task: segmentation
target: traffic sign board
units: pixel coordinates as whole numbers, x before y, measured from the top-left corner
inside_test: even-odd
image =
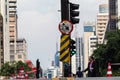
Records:
[[[65,62],[71,63],[70,62],[70,46],[69,48],[70,42],[70,35],[61,35],[60,46],[60,61]]]
[[[70,21],[66,20],[63,20],[59,25],[59,29],[62,34],[70,34],[71,33],[73,29],[73,25]]]

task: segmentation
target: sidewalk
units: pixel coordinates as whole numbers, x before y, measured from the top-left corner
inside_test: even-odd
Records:
[[[120,77],[91,77],[87,78],[89,77],[85,78],[80,78],[68,77],[63,77],[61,78],[53,78],[50,80],[120,80]]]

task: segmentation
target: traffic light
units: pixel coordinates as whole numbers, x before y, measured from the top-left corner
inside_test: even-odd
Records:
[[[70,45],[70,49],[71,55],[77,54],[76,53],[76,44],[75,40],[71,39]]]
[[[69,20],[69,0],[61,0],[61,21],[65,20]]]
[[[79,16],[79,11],[75,11],[78,9],[79,9],[79,4],[76,4],[70,3],[70,21],[74,24],[80,23],[79,22],[79,18],[75,18],[78,16]]]
[[[39,59],[37,59],[36,64],[36,70],[37,68],[36,75],[37,80],[39,78],[40,70],[40,64]]]

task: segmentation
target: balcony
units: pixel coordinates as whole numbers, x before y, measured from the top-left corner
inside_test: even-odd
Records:
[[[16,0],[9,0],[9,3],[16,3]]]
[[[14,9],[9,9],[9,13],[16,13],[17,12],[16,9],[12,10]]]
[[[15,4],[9,4],[9,8],[16,8],[17,5]]]
[[[107,20],[100,20],[102,21],[98,20],[97,22],[98,24],[103,23],[107,23]]]

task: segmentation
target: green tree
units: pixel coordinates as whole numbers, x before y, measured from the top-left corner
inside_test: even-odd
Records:
[[[1,76],[9,76],[13,74],[17,74],[20,67],[23,66],[25,71],[25,72],[30,71],[31,71],[31,67],[30,69],[29,66],[25,63],[21,62],[23,61],[19,61],[17,62],[13,62],[11,63],[7,62],[1,66],[0,73]]]
[[[108,62],[115,63],[120,63],[120,30],[119,30],[115,32],[108,32],[106,33],[107,39],[108,40],[106,46],[105,44],[97,45],[98,48],[94,51],[93,56],[95,56],[95,58],[99,60],[100,64],[99,67],[100,65],[100,70],[102,74],[102,76],[105,76],[105,72],[107,71],[107,66]],[[116,76],[117,75],[117,76],[120,75],[120,74],[116,74],[120,72],[118,72],[119,70],[118,66],[113,66],[113,73],[115,74],[112,74]]]
[[[10,74],[11,67],[9,63],[10,62],[6,62],[1,68],[0,73],[2,76],[9,76]]]
[[[27,64],[22,62],[23,61],[18,61],[16,65],[17,65],[17,73],[20,67],[24,67],[25,73],[27,71],[31,71],[31,69]]]

